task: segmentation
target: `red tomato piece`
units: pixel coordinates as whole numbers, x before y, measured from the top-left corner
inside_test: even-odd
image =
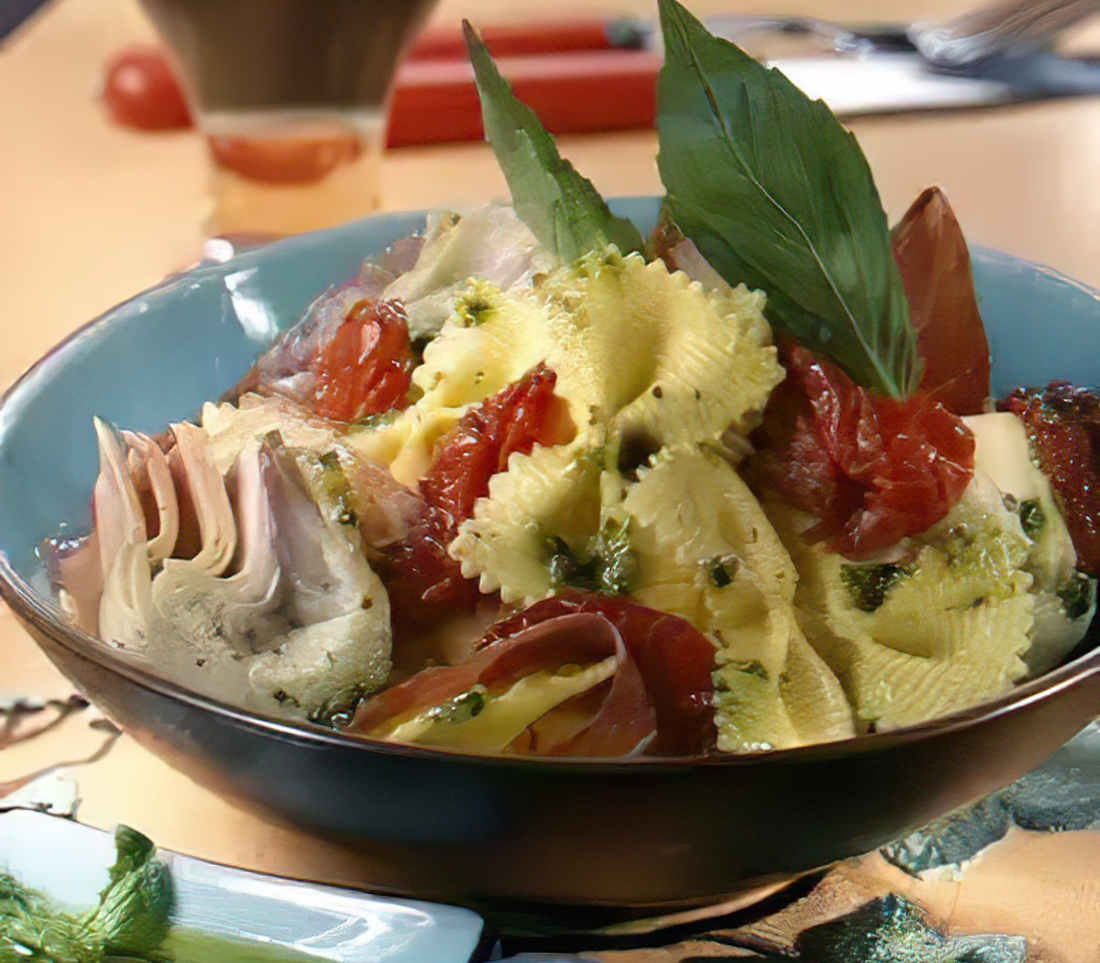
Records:
[[[470,516],[477,498],[487,495],[490,476],[506,469],[509,456],[516,452],[529,453],[536,444],[550,445],[570,440],[572,426],[563,421],[563,405],[553,392],[557,375],[541,363],[520,380],[509,385],[468,412],[442,442],[432,466],[420,483],[421,492],[428,501],[449,514],[457,525]]]
[[[1075,388],[1064,382],[1051,382],[1046,389],[1019,389],[997,404],[999,409],[1013,412],[1023,420],[1041,468],[1059,497],[1065,521],[1078,557],[1078,568],[1093,576],[1100,576],[1100,394],[1085,388]]]
[[[376,568],[386,586],[389,597],[394,635],[399,638],[407,632],[428,624],[456,610],[473,610],[479,596],[477,581],[463,578],[459,564],[447,554],[446,547],[454,536],[455,526],[448,514],[432,506],[426,506],[423,514],[410,528],[405,538],[383,549]]]
[[[975,292],[968,248],[960,226],[944,194],[934,186],[923,191],[892,232],[892,247],[909,303],[911,321],[917,333],[919,354],[924,363],[920,388],[956,415],[980,414],[990,393],[990,351]]]
[[[758,438],[757,462],[765,482],[777,488],[793,505],[816,515],[820,520],[809,536],[829,539],[831,549],[853,559],[867,558],[907,536],[920,533],[945,516],[964,491],[973,473],[974,438],[961,419],[922,392],[904,401],[877,396],[856,385],[840,368],[797,345],[784,348],[787,377],[769,401]]]
[[[305,403],[317,414],[335,420],[351,421],[407,405],[414,361],[404,311],[400,303],[392,301],[374,302],[364,298],[353,306],[332,338],[321,350],[312,363],[315,380],[312,395]]]
[[[488,494],[490,477],[506,467],[509,456],[515,452],[529,453],[536,443],[550,445],[570,440],[573,429],[562,401],[553,394],[556,375],[542,363],[526,375],[470,410],[441,442],[432,465],[419,486],[427,507],[405,539],[385,550],[382,573],[389,592],[395,630],[436,620],[447,607],[472,607],[478,597],[476,582],[462,578],[459,564],[448,555],[445,547],[453,540],[461,523],[471,516],[476,500]]]
[[[617,628],[631,657],[638,667],[657,719],[657,737],[646,752],[662,755],[687,755],[701,753],[712,747],[715,741],[713,717],[713,671],[715,651],[713,644],[686,620],[628,600],[591,593],[573,592],[543,600],[493,626],[482,641],[483,646],[515,634],[542,621],[575,612],[600,613]]]
[[[105,104],[113,120],[120,125],[147,130],[185,128],[191,126],[191,115],[181,88],[164,52],[157,47],[136,46],[126,48],[115,55],[106,63],[103,94]]]

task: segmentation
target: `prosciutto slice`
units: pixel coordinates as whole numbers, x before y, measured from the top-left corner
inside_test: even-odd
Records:
[[[493,625],[472,657],[456,666],[428,668],[361,705],[350,729],[366,735],[383,733],[392,724],[443,704],[479,684],[500,692],[517,680],[542,669],[595,662],[615,654],[616,672],[601,700],[586,692],[570,701],[567,723],[531,726],[530,739],[517,739],[513,748],[544,754],[611,756],[627,754],[643,747],[648,753],[685,755],[704,752],[714,744],[712,696],[713,645],[685,620],[629,601],[587,593],[572,593],[542,601]],[[582,704],[592,711],[577,711]]]
[[[493,691],[502,691],[522,677],[546,668],[555,669],[566,664],[589,664],[614,656],[616,660],[616,672],[590,723],[564,743],[539,747],[542,754],[561,753],[607,756],[625,755],[651,738],[656,729],[657,719],[638,669],[618,629],[606,618],[595,612],[573,612],[540,621],[509,636],[488,641],[473,657],[456,666],[428,668],[361,705],[349,729],[368,736],[388,722],[412,716],[450,700],[479,684]]]

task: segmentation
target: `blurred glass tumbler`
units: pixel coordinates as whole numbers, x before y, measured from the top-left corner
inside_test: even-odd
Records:
[[[436,0],[141,0],[176,56],[198,125],[209,141],[213,173],[213,209],[207,228],[210,234],[237,232],[283,234],[322,228],[366,214],[380,207],[378,167],[384,142],[389,97],[398,60]]]

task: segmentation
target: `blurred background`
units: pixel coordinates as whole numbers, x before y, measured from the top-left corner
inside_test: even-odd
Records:
[[[0,281],[4,290],[5,350],[0,378],[6,384],[72,328],[197,257],[210,208],[208,158],[204,142],[193,129],[142,132],[113,122],[100,97],[106,63],[129,44],[154,42],[154,28],[136,0],[51,0],[0,40],[0,116],[5,134],[0,158],[4,227],[0,240]],[[847,118],[869,158],[888,214],[895,221],[924,186],[935,183],[944,187],[969,238],[1045,263],[1086,282],[1100,285],[1100,183],[1100,97],[1092,95],[978,109],[908,112]],[[385,153],[373,205],[393,209],[469,204],[506,194],[490,149],[477,140],[400,146]],[[559,139],[562,151],[607,195],[658,192],[653,131],[638,129],[566,134]],[[696,0],[689,6],[701,16],[729,12],[810,15],[848,23],[903,22],[948,18],[967,9],[956,0],[900,0],[887,6],[868,0],[725,0]],[[622,16],[655,17],[655,3],[645,0],[562,0],[550,9],[500,0],[441,0],[428,17],[428,30],[455,37],[463,15],[482,27],[520,24],[534,16],[564,21]],[[436,129],[448,106],[427,106],[402,109],[405,130]],[[1096,17],[1066,35],[1069,51],[1100,51],[1100,23]],[[7,21],[15,21],[18,0],[4,8]]]

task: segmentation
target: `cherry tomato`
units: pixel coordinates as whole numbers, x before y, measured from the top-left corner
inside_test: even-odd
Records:
[[[106,65],[103,98],[112,119],[120,125],[147,130],[185,128],[191,126],[191,115],[181,88],[163,51],[157,47],[135,46],[126,48],[111,58]]]
[[[755,461],[765,481],[779,490],[792,504],[817,516],[820,521],[809,535],[829,539],[831,549],[853,559],[868,558],[907,535],[917,534],[944,517],[961,495],[973,473],[974,438],[961,419],[922,392],[902,402],[878,396],[855,384],[839,367],[796,345],[787,345],[783,351],[787,377],[770,398],[757,440],[759,451]]]
[[[306,403],[314,412],[324,417],[349,422],[407,405],[414,360],[403,305],[394,301],[373,302],[364,298],[353,306],[332,338],[321,350],[312,365],[315,381],[312,396]]]
[[[553,392],[556,374],[541,363],[520,380],[511,384],[466,413],[454,430],[444,438],[430,470],[420,483],[421,492],[429,502],[449,513],[457,525],[471,515],[476,499],[488,493],[488,483],[492,475],[505,469],[508,457],[515,452],[529,453],[536,443],[549,445],[568,440],[571,435],[571,426],[566,424],[563,405]]]

